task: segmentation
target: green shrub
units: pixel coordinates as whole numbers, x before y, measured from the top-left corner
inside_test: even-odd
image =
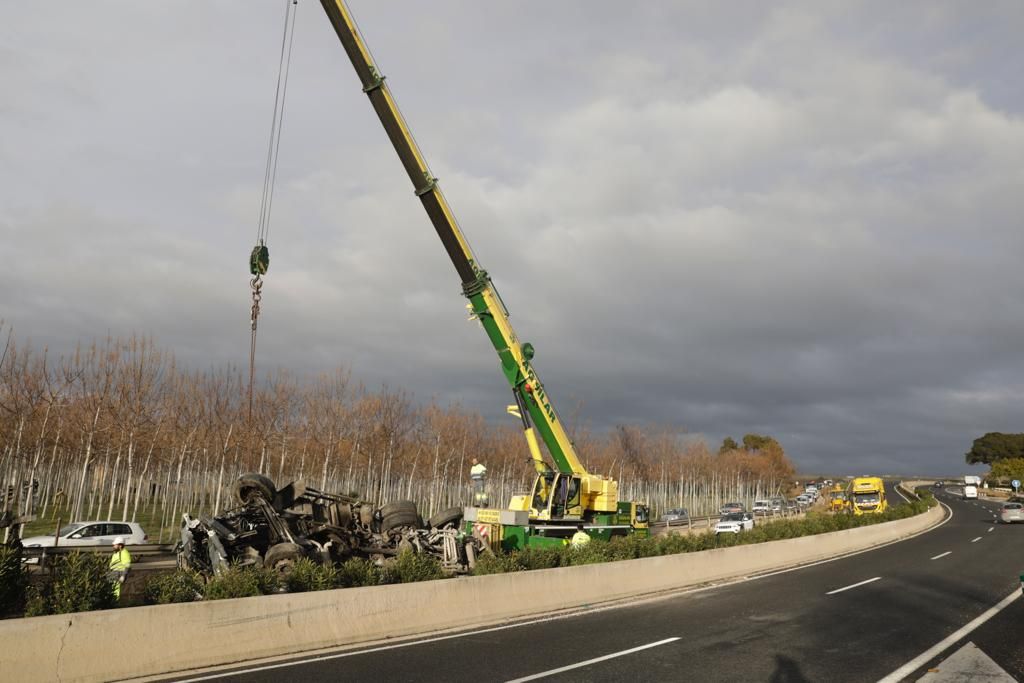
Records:
[[[352,558],[343,563],[337,570],[335,578],[335,586],[341,588],[377,585],[381,583],[381,570],[371,561],[361,558]]]
[[[543,569],[554,568],[562,566],[565,553],[564,548],[550,547],[527,547],[517,553],[517,563],[525,570]]]
[[[444,570],[439,561],[430,555],[414,552],[410,550],[406,550],[399,553],[396,558],[385,565],[383,573],[383,583],[409,583],[447,578],[448,574]]]
[[[150,577],[147,581],[144,588],[144,600],[146,604],[165,604],[190,602],[200,600],[204,597],[205,583],[201,575],[193,571],[180,569],[173,572],[156,574]]]
[[[570,566],[599,563],[605,562],[609,560],[607,550],[608,542],[593,540],[583,546],[575,547],[570,547],[566,550],[563,558],[563,562],[566,566]]]
[[[636,535],[613,537],[608,543],[605,551],[610,561],[641,558],[655,556],[660,554],[659,546],[653,538],[643,538]]]
[[[304,592],[324,590],[337,587],[339,570],[332,564],[320,563],[304,557],[297,560],[289,573],[284,576],[283,580],[288,592]]]
[[[669,555],[692,551],[696,537],[687,535],[670,533],[652,539],[660,555]]]
[[[232,566],[222,573],[210,580],[206,587],[205,596],[207,600],[214,600],[257,596],[278,592],[280,585],[280,575],[272,569],[254,566]]]
[[[485,553],[477,559],[476,564],[472,572],[473,575],[481,575],[522,571],[527,569],[520,561],[519,553],[514,552],[512,553]]]
[[[0,546],[0,616],[13,615],[23,611],[28,583],[28,574],[22,562],[20,547],[6,546]]]
[[[44,578],[40,586],[34,586],[30,589],[26,609],[26,616],[50,615],[111,608],[116,605],[112,582],[107,578],[108,558],[102,554],[73,552],[66,555],[53,556],[50,568],[50,576]]]

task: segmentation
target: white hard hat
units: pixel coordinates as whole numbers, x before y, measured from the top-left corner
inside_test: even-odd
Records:
[[[112,545],[125,545],[125,541],[123,537],[119,536],[114,538]]]

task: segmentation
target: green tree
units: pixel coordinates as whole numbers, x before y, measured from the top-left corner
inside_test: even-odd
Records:
[[[766,450],[772,447],[779,447],[778,442],[773,438],[769,436],[750,433],[743,437],[743,446],[746,451],[757,451]]]
[[[987,433],[982,437],[974,440],[971,450],[964,454],[967,464],[991,464],[999,460],[1024,457],[1024,434]]]
[[[1008,485],[1010,481],[1015,479],[1024,481],[1024,458],[1003,458],[992,463],[991,468],[990,477],[999,480],[1003,483]]]
[[[719,450],[719,454],[734,450],[739,450],[739,445],[731,436],[724,439],[721,446]]]

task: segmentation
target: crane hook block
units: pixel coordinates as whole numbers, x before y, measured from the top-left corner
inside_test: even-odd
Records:
[[[255,246],[252,251],[250,257],[250,273],[255,276],[262,275],[266,273],[269,267],[269,248],[262,243]]]

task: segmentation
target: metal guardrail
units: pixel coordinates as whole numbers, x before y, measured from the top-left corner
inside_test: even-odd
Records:
[[[30,566],[42,568],[47,567],[51,558],[77,552],[109,555],[112,551],[111,547],[106,545],[72,546],[67,545],[52,547],[23,547],[22,552],[23,561]],[[176,561],[175,545],[169,544],[139,544],[126,546],[133,559],[133,567],[138,568],[138,565],[158,565],[165,566]]]

